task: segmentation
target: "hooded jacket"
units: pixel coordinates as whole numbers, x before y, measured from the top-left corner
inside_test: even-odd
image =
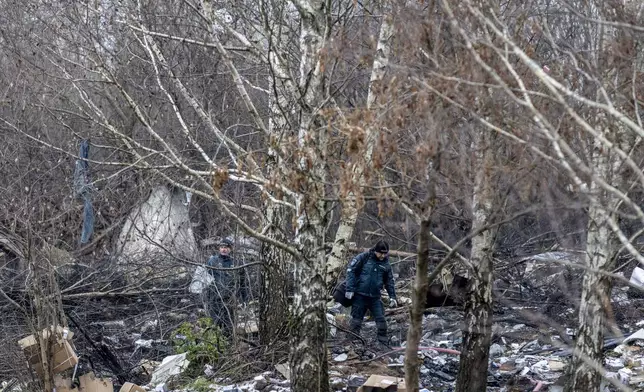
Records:
[[[223,298],[231,298],[234,294],[238,295],[238,299],[243,302],[247,302],[248,292],[246,282],[244,269],[242,268],[236,270],[222,270],[208,269],[208,271],[214,279],[213,283]],[[232,257],[219,254],[210,257],[207,263],[208,266],[218,268],[230,268],[235,267],[235,262]]]
[[[368,297],[379,298],[384,285],[390,298],[396,299],[395,284],[391,265],[387,255],[382,261],[377,258],[373,249],[358,255],[351,261],[347,270],[346,287],[346,292],[354,292]]]

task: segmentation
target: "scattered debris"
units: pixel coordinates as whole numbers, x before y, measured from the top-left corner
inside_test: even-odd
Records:
[[[143,388],[139,386],[129,382],[125,382],[127,383],[124,383],[119,392],[145,392],[147,391]]]
[[[242,322],[237,324],[237,332],[240,334],[244,335],[248,335],[257,334],[259,331],[258,325],[256,321],[252,320],[247,320],[249,321]]]
[[[96,378],[95,374],[91,372],[79,377],[79,388],[73,387],[73,383],[71,377],[63,377],[57,374],[54,378],[54,385],[57,392],[113,392],[113,385],[110,379],[106,378]],[[127,390],[133,392],[142,392],[142,389],[137,390]],[[125,392],[122,388],[120,392]]]
[[[556,390],[571,356],[570,341],[577,334],[574,305],[565,303],[559,308],[561,317],[556,328],[530,318],[525,314],[544,315],[541,305],[516,303],[495,308],[487,390],[492,392],[519,391],[545,391]],[[347,339],[348,310],[332,302],[326,315],[329,329],[329,380],[332,391],[358,392],[406,390],[401,378],[404,374],[405,342],[408,315],[404,308],[387,310],[391,339],[388,345],[380,345],[375,341],[376,327],[374,318],[368,318],[363,325],[362,341]],[[158,314],[135,317],[134,322],[124,321],[94,323],[102,333],[102,342],[122,351],[134,350],[132,361],[128,366],[136,370],[125,378],[128,382],[121,387],[120,392],[141,392],[148,391],[169,392],[178,390],[190,392],[194,389],[178,389],[173,376],[181,374],[188,364],[185,354],[168,356],[160,363],[143,358],[162,357],[159,353],[173,353],[168,341],[159,339],[158,331],[169,319],[165,312],[162,318]],[[422,322],[423,332],[418,353],[421,359],[419,391],[445,392],[454,390],[463,340],[461,330],[463,313],[459,306],[428,308]],[[635,390],[644,386],[644,312],[638,310],[641,306],[641,300],[622,301],[622,294],[611,297],[616,304],[616,327],[621,330],[606,341],[604,347],[606,358],[604,363],[610,383],[621,383]],[[290,370],[287,362],[276,365],[273,371],[251,374],[241,380],[222,377],[218,363],[204,366],[202,377],[206,384],[194,384],[211,392],[227,392],[290,391]],[[256,317],[252,314],[240,319],[238,327],[245,342],[257,329]],[[55,379],[56,392],[88,392],[61,375]],[[549,282],[547,278],[543,286],[523,286],[526,299],[533,300],[532,293],[546,291]],[[104,379],[105,384],[95,381],[92,392],[108,392],[104,388],[109,380]],[[185,320],[190,318],[177,311],[176,320]],[[399,292],[400,298],[406,298],[404,286]],[[109,369],[106,374],[115,378],[117,373]],[[73,334],[68,333],[68,342],[73,350],[70,339]],[[447,296],[442,296],[453,303],[457,302]],[[605,391],[613,391],[609,385]]]
[[[624,339],[623,344],[627,344],[634,341],[644,341],[644,329],[641,329]]]
[[[189,292],[196,294],[201,294],[206,287],[213,283],[214,277],[208,272],[204,266],[200,265],[196,267],[196,268],[193,274],[192,280],[189,287]]]
[[[288,364],[286,363],[284,364],[279,364],[275,365],[275,370],[282,375],[285,379],[290,380],[290,369]]]
[[[333,358],[334,361],[339,362],[343,362],[347,360],[348,359],[348,355],[345,353],[341,353],[343,354],[338,355]]]
[[[96,378],[94,374],[91,372],[79,377],[80,387],[80,392],[113,392],[113,385],[110,379],[106,378]]]
[[[150,384],[156,386],[160,384],[164,383],[171,377],[179,374],[189,366],[189,362],[186,357],[186,353],[181,354],[165,357],[162,361],[160,365],[154,372],[151,379]]]
[[[337,330],[335,317],[332,313],[327,313],[326,315],[328,326],[329,324],[329,330],[330,336],[335,337],[337,336]]]
[[[73,333],[59,326],[57,326],[53,334],[54,328],[53,326],[46,328],[41,331],[40,337],[44,343],[51,339],[51,357],[47,360],[51,361],[53,374],[57,374],[73,367],[78,363],[78,358],[71,344],[71,340]],[[41,359],[41,354],[38,343],[38,338],[34,335],[30,335],[18,341],[18,344],[23,351],[30,365],[39,377],[44,377],[43,365]]]
[[[78,392],[78,389],[73,387],[72,384],[72,379],[70,378],[64,378],[60,375],[55,375],[54,378],[54,386],[56,390],[56,392]]]
[[[400,378],[386,376],[376,375],[371,375],[363,385],[359,389],[358,387],[358,392],[393,392],[391,391],[406,392],[407,390],[405,384],[404,379]]]
[[[644,270],[640,267],[636,267],[633,271],[631,275],[630,282],[633,286],[634,285],[642,290],[644,290]]]

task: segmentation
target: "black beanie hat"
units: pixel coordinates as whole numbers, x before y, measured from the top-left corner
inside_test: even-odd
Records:
[[[232,249],[233,247],[233,243],[230,239],[226,238],[223,238],[219,244],[220,247],[227,247]]]
[[[389,247],[388,243],[382,240],[381,240],[377,242],[373,249],[375,252],[382,253],[388,253],[389,251]]]

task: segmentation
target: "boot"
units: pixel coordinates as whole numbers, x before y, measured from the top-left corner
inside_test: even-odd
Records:
[[[359,320],[351,319],[349,328],[350,334],[347,334],[349,340],[356,341],[360,340],[361,321]]]
[[[384,324],[377,323],[377,338],[379,342],[383,344],[388,345],[389,340],[387,330],[387,326],[388,325]]]

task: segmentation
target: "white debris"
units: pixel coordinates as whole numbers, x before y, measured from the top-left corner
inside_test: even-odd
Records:
[[[335,316],[329,313],[326,313],[327,323],[329,324],[330,328],[330,334],[332,337],[336,337],[337,333],[336,321]]]
[[[437,364],[438,365],[443,366],[448,362],[442,357],[438,357],[433,359],[433,363]]]
[[[631,335],[625,339],[624,338],[623,344],[627,344],[630,342],[640,340],[644,340],[644,329],[641,329]]]
[[[152,343],[155,341],[151,339],[149,340],[148,340],[139,339],[134,342],[136,348],[142,347],[145,348],[152,348]]]
[[[644,269],[640,268],[641,267],[636,267],[632,273],[630,280],[630,283],[642,289],[644,289]]]
[[[153,319],[155,320],[147,320],[141,328],[141,331],[144,332],[148,332],[152,331],[158,327],[158,319]]]
[[[557,359],[553,359],[548,361],[548,365],[551,371],[559,372],[564,370],[566,365],[565,363]]]
[[[620,355],[624,354],[626,345],[621,344],[617,346],[612,350],[616,353]]]
[[[505,350],[504,349],[502,346],[496,343],[495,343],[490,346],[489,353],[490,356],[493,357],[503,354]]]
[[[186,357],[186,353],[165,357],[160,365],[154,372],[152,375],[150,385],[157,385],[165,382],[172,376],[180,374],[189,364],[189,362]]]
[[[624,384],[628,385],[630,381],[631,376],[633,375],[633,371],[631,369],[627,368],[623,368],[618,371],[619,378],[621,383]]]
[[[607,368],[611,370],[618,370],[625,367],[624,361],[620,358],[606,358],[605,363]]]
[[[345,353],[341,354],[340,354],[333,358],[335,362],[343,362],[347,360],[348,359],[348,355]]]
[[[531,370],[532,371],[536,373],[542,373],[549,372],[550,368],[547,360],[542,360],[532,365]]]
[[[161,383],[156,386],[154,390],[156,392],[168,392],[168,389],[165,383]]]

